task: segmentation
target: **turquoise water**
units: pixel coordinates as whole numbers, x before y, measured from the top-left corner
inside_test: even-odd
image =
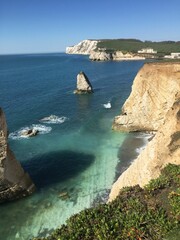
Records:
[[[91,206],[98,197],[106,193],[111,187],[115,179],[115,172],[117,164],[122,160],[118,157],[120,147],[127,135],[111,131],[111,127],[114,116],[118,114],[122,105],[130,92],[133,79],[144,62],[140,61],[108,62],[91,62],[86,56],[60,54],[48,54],[0,56],[0,103],[6,115],[9,129],[9,143],[17,158],[21,163],[26,171],[30,174],[37,187],[37,191],[31,196],[15,202],[0,205],[0,235],[3,240],[12,240],[16,239],[25,240],[38,235],[45,235],[64,222],[71,215]],[[76,87],[76,75],[83,70],[89,78],[94,88],[94,95],[74,95],[73,91]],[[20,131],[33,127],[41,131],[35,138],[20,138]],[[53,120],[49,122],[39,120],[54,114]],[[68,193],[68,198],[63,199],[59,196],[63,192]],[[112,106],[109,110],[103,105],[110,101]]]

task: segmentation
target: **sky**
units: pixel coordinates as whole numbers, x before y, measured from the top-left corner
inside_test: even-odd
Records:
[[[169,40],[180,41],[180,0],[151,0],[147,1],[143,0],[0,0],[0,54],[33,53],[60,52],[64,52],[67,46],[71,46],[85,39],[105,39],[128,38],[134,38],[142,40],[162,41]]]

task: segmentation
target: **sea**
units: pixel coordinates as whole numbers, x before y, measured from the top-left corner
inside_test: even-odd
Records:
[[[139,70],[143,65],[145,61],[123,61],[93,62],[89,60],[88,56],[78,55],[68,55],[63,53],[45,54],[0,55],[0,107],[5,111],[9,134],[8,140],[11,148],[15,154],[16,158],[30,175],[36,186],[36,192],[30,196],[13,202],[5,203],[0,205],[0,240],[29,240],[36,236],[44,237],[63,224],[68,218],[84,209],[106,201],[113,183],[139,153],[146,142],[147,136],[143,134],[131,134],[112,131],[113,118],[121,112],[121,108],[131,91],[133,80]],[[77,95],[72,92],[76,89],[77,75],[81,70],[88,76],[95,93],[84,95]],[[22,136],[22,131],[34,128],[39,131],[38,135],[30,138]]]

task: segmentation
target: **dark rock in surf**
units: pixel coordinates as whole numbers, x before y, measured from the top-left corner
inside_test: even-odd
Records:
[[[24,136],[28,137],[32,137],[37,135],[39,131],[35,129],[28,129],[30,130],[22,131],[21,135]]]

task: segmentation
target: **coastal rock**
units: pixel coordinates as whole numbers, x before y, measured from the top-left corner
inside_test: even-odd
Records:
[[[0,109],[0,203],[17,199],[31,194],[35,190],[35,186],[34,184],[27,173],[25,173],[19,162],[16,159],[12,151],[11,151],[7,142],[7,126],[5,116],[1,108]]]
[[[39,131],[35,129],[30,129],[28,130],[22,131],[21,135],[24,136],[28,137],[32,137],[37,135]]]
[[[77,89],[73,92],[76,94],[80,94],[93,93],[93,89],[91,84],[88,78],[84,72],[80,72],[77,76]]]
[[[136,54],[130,53],[124,53],[121,51],[115,51],[111,53],[107,52],[105,51],[107,50],[101,51],[103,50],[97,50],[95,51],[91,51],[89,58],[90,60],[95,61],[107,61],[111,60],[116,61],[133,60],[142,60],[146,58],[141,56],[140,56]]]
[[[82,41],[76,45],[69,47],[66,48],[66,53],[69,54],[79,54],[88,55],[90,54],[92,50],[96,49],[97,45],[97,43],[100,41],[94,40],[84,40]]]
[[[113,124],[113,129],[127,132],[134,131],[157,131],[159,127],[164,123],[165,117],[168,111],[173,104],[175,102],[180,91],[180,63],[149,63],[144,65],[135,78],[130,96],[126,101],[122,108],[122,114],[116,117]]]
[[[124,53],[121,51],[115,51],[112,55],[112,60],[116,61],[131,60],[142,60],[146,58],[141,56],[140,56],[136,54],[130,53],[131,52]]]
[[[104,51],[91,51],[89,58],[90,60],[95,61],[107,61],[112,60],[112,54],[110,53],[108,53]]]
[[[176,164],[180,164],[180,63],[153,63],[149,64],[146,64],[140,71],[135,79],[133,86],[132,91],[123,108],[123,114],[117,119],[116,117],[114,128],[119,130],[128,131],[142,131],[144,130],[157,131],[155,136],[147,145],[137,158],[126,171],[122,173],[118,180],[114,183],[109,196],[109,201],[113,201],[119,193],[120,189],[126,186],[133,186],[138,184],[142,187],[147,184],[150,180],[158,177],[162,168],[169,163]]]

